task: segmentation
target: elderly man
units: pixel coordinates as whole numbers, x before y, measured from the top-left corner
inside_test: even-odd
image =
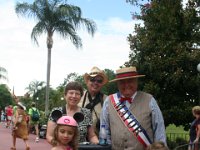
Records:
[[[92,113],[93,121],[93,126],[96,134],[98,135],[100,126],[100,113],[102,109],[104,100],[107,96],[101,92],[101,88],[108,82],[108,79],[106,75],[103,70],[101,70],[97,67],[93,67],[89,73],[85,73],[84,78],[84,80],[87,86],[87,90],[85,91],[79,104],[80,107],[84,107],[90,109]]]
[[[137,91],[138,85],[138,78],[146,76],[145,75],[141,75],[137,73],[136,67],[126,67],[120,69],[116,71],[116,78],[109,82],[117,82],[119,92],[108,96],[104,103],[101,116],[101,125],[100,138],[103,131],[103,127],[105,127],[107,135],[106,139],[108,144],[112,144],[112,150],[120,150],[124,149],[129,150],[143,150],[149,145],[153,142],[157,141],[161,141],[166,144],[165,128],[162,114],[156,101],[153,96],[147,93],[141,91]]]

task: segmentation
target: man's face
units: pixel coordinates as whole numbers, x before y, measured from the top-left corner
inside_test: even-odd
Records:
[[[87,85],[88,91],[92,94],[97,94],[101,89],[103,85],[103,78],[100,76],[96,76],[94,77],[90,77],[88,81],[87,80]]]
[[[132,78],[130,79],[126,79],[117,81],[118,88],[121,94],[126,97],[131,97],[137,90],[138,85],[138,81],[137,78]]]

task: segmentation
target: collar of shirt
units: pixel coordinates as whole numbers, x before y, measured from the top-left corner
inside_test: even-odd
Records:
[[[135,97],[137,93],[137,91],[130,97],[132,98],[132,102],[133,102]],[[125,101],[125,105],[129,108],[131,104],[127,101]],[[124,97],[122,94],[121,97]]]

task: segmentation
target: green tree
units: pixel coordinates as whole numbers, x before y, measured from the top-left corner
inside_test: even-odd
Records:
[[[102,91],[104,93],[107,95],[109,95],[117,92],[118,90],[117,86],[115,82],[110,82],[112,83],[108,82],[107,84],[103,86]],[[108,69],[104,69],[105,72],[108,77],[108,79],[109,81],[115,78],[115,74],[113,70]]]
[[[199,40],[200,36],[199,26],[200,22],[199,13],[199,5],[197,0],[189,0],[189,1],[184,9],[180,0],[152,0],[151,2],[141,6],[141,15],[138,15],[137,18],[143,20],[143,24],[137,24],[135,27],[135,33],[128,36],[128,40],[130,44],[131,51],[129,65],[136,65],[142,73],[147,74],[143,81],[143,90],[152,93],[156,98],[163,113],[166,125],[173,123],[176,125],[183,125],[187,128],[192,119],[191,107],[199,104],[198,95],[198,86],[200,85],[197,72],[196,67],[199,62],[200,52],[198,48],[200,44]]]
[[[49,98],[50,75],[51,61],[51,52],[53,44],[53,36],[54,32],[56,32],[61,35],[64,39],[66,38],[70,38],[70,39],[74,45],[78,48],[82,47],[82,42],[80,37],[78,36],[77,31],[81,26],[86,28],[89,34],[93,35],[95,33],[96,27],[95,23],[91,20],[82,17],[82,13],[80,8],[76,6],[68,4],[65,0],[50,0],[52,1],[44,0],[34,0],[33,4],[29,4],[25,2],[21,3],[18,2],[15,9],[16,13],[22,16],[28,17],[29,18],[33,17],[34,18],[38,21],[36,25],[33,27],[31,35],[31,39],[38,44],[37,39],[42,33],[46,33],[47,35],[47,42],[46,40],[48,52],[47,61],[47,76],[46,85],[47,83],[46,89],[45,108],[45,112],[46,116],[48,112]]]
[[[13,104],[13,102],[11,94],[8,87],[6,87],[8,86],[4,84],[0,84],[0,108],[2,109],[6,108],[4,107],[12,104]]]

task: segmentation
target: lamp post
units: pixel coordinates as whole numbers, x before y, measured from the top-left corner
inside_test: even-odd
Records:
[[[36,99],[36,106],[38,109],[38,104],[39,98],[38,96]]]

